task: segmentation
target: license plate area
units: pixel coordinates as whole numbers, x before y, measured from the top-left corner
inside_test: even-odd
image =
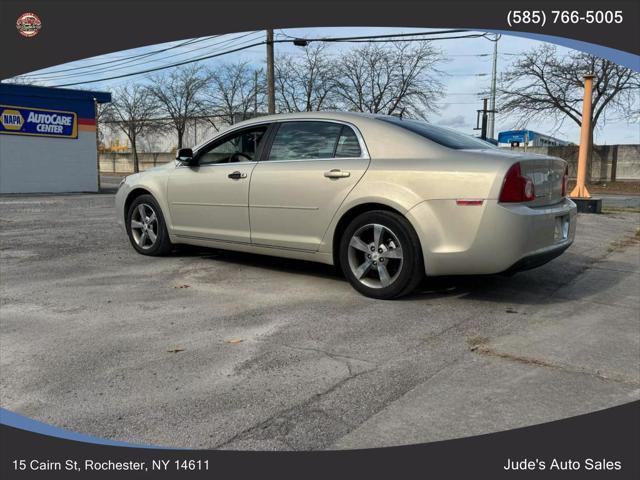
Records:
[[[570,219],[569,215],[564,215],[555,217],[554,238],[554,242],[562,242],[568,238],[569,231]]]

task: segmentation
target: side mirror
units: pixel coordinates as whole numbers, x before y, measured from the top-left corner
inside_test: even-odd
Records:
[[[177,151],[176,155],[176,159],[189,165],[192,165],[194,160],[193,156],[193,152],[191,148],[182,148]]]

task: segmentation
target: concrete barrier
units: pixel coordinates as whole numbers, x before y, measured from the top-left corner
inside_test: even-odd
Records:
[[[588,180],[592,182],[600,181],[625,180],[640,180],[640,145],[595,145],[593,149],[590,168],[587,168]],[[526,152],[544,154],[561,158],[568,161],[570,178],[575,178],[577,165],[578,151],[578,145],[568,146],[527,147]],[[512,149],[515,151],[524,152],[524,147]]]
[[[634,180],[640,180],[640,145],[608,145],[604,146],[594,146],[590,169],[588,169],[589,181]],[[99,153],[100,173],[133,173],[133,158],[131,153]],[[528,147],[527,152],[549,155],[565,159],[569,162],[570,177],[575,179],[578,153],[578,145],[564,146]],[[166,152],[155,152],[153,153],[139,153],[139,162],[141,171],[175,160],[175,154]],[[520,147],[511,150],[523,152],[524,148]]]
[[[109,173],[126,174],[134,172],[133,163],[133,155],[130,153],[99,153],[99,164],[101,173]],[[159,152],[151,153],[138,153],[140,172],[175,160],[175,153]]]

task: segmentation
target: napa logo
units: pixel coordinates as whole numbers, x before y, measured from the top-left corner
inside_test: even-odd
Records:
[[[15,131],[21,129],[24,123],[24,119],[21,114],[18,110],[10,109],[4,109],[0,117],[0,122],[5,129]]]
[[[15,135],[37,136],[55,138],[78,138],[78,129],[77,114],[74,112],[9,105],[0,105],[0,134]]]

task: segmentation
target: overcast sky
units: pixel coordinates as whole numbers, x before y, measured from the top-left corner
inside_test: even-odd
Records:
[[[469,134],[477,134],[473,129],[476,124],[476,110],[482,106],[480,92],[488,90],[491,78],[491,68],[493,43],[483,38],[438,41],[433,43],[441,50],[446,62],[440,66],[447,75],[442,79],[446,90],[439,112],[429,118],[430,122],[448,126]],[[265,40],[263,32],[248,33],[244,32],[195,42],[163,53],[127,60],[131,55],[139,55],[165,47],[180,44],[185,40],[122,51],[53,67],[28,74],[41,85],[60,85],[66,83],[91,80],[128,73],[179,61]],[[428,30],[426,29],[372,28],[276,29],[276,39],[286,35],[304,38],[380,34]],[[596,131],[595,142],[599,144],[640,143],[640,126],[627,119],[621,118],[606,121]],[[504,35],[499,42],[498,73],[515,61],[518,54],[539,46],[541,42]],[[578,143],[579,129],[575,123],[567,120],[560,128],[552,122],[547,123],[536,121],[528,125],[529,129]],[[222,57],[202,62],[213,66],[220,62],[246,60],[261,66],[265,64],[265,46],[261,45]],[[144,81],[144,75],[67,87],[99,90],[110,90],[125,82]],[[70,74],[86,73],[82,70],[51,73],[53,71],[90,65],[113,59],[124,59],[120,62],[92,68],[92,75],[69,77]],[[516,119],[498,114],[496,118],[496,132],[516,128]],[[290,44],[275,44],[276,53],[302,54],[301,48]],[[360,44],[344,44],[330,44],[329,52],[337,53]],[[558,47],[559,52],[568,52],[564,47]]]

